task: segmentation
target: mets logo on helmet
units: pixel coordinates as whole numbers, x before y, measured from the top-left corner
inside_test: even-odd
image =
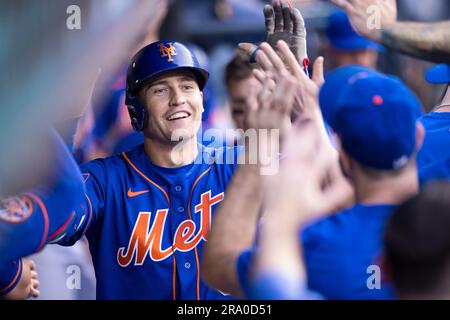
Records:
[[[0,200],[0,220],[12,223],[18,223],[23,221],[30,217],[33,211],[33,205],[32,200],[24,196],[19,196],[17,197],[11,197]]]
[[[160,46],[161,57],[167,57],[169,62],[173,61],[173,60],[172,56],[177,55],[174,46],[173,48],[173,43],[166,43],[170,46],[166,46],[162,43],[160,43],[159,48]]]

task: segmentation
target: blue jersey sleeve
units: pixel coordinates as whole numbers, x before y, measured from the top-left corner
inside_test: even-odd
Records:
[[[22,260],[19,259],[18,261],[14,261],[6,263],[0,263],[0,297],[6,295],[12,291],[16,287],[20,280],[22,273],[23,263],[22,265]]]
[[[14,197],[0,199],[0,263],[7,262],[26,256],[41,250],[48,241],[74,224],[75,218],[74,208],[76,204],[80,202],[84,193],[83,181],[80,171],[71,154],[62,140],[53,130],[50,135],[55,147],[56,166],[54,172],[55,177],[49,180],[48,185],[39,187]]]
[[[102,216],[106,194],[107,177],[105,165],[102,160],[96,160],[83,164],[80,168],[82,173],[85,190],[82,201],[77,204],[75,208],[74,224],[69,228],[59,237],[53,242],[66,246],[71,246],[89,231],[94,230]]]

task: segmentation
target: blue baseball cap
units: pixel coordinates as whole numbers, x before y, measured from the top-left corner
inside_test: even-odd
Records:
[[[339,9],[329,16],[326,32],[332,46],[344,51],[355,51],[359,50],[372,49],[378,51],[382,51],[383,47],[378,44],[367,39],[363,37],[356,33],[352,26],[346,13]]]
[[[341,140],[343,149],[353,158],[360,163],[371,168],[382,170],[389,170],[398,169],[404,166],[415,152],[416,144],[416,128],[417,110],[421,109],[420,102],[413,92],[404,85],[399,79],[378,73],[379,74],[371,74],[366,77],[348,81],[337,98],[335,120],[335,130]]]
[[[349,80],[358,78],[367,77],[371,74],[378,72],[374,69],[373,69],[357,65],[346,65],[338,68],[327,74],[325,78],[325,81],[319,92],[319,102],[323,117],[327,124],[334,128],[334,116],[336,108],[337,99],[337,95]]]
[[[446,64],[440,64],[436,66],[431,68],[427,71],[427,72],[425,76],[426,81],[433,84],[443,84],[450,83],[450,65]]]

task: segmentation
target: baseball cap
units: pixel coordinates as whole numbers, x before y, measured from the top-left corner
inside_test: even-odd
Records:
[[[446,64],[440,64],[438,65],[433,67],[428,70],[425,76],[426,81],[433,84],[443,84],[450,83],[450,65]]]
[[[366,77],[348,81],[337,98],[335,120],[335,131],[340,137],[343,149],[353,158],[362,164],[375,169],[384,170],[398,169],[406,165],[415,150],[416,144],[416,128],[417,110],[421,109],[420,102],[411,90],[406,87],[398,78],[387,76],[379,73],[377,74],[370,74]]]
[[[352,51],[368,49],[372,49],[378,51],[382,51],[383,47],[378,44],[367,39],[361,36],[355,32],[352,26],[346,13],[340,9],[331,14],[328,20],[328,25],[326,31],[326,33],[332,45],[337,48],[344,51]]]
[[[319,102],[324,120],[334,129],[334,120],[335,106],[337,101],[336,96],[337,94],[350,79],[354,79],[366,77],[373,73],[378,72],[374,69],[373,69],[357,65],[349,65],[340,67],[327,74],[325,78],[325,81],[319,92]]]

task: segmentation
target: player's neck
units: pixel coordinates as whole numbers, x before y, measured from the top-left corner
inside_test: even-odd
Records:
[[[359,179],[355,182],[355,188],[356,200],[358,203],[369,204],[399,204],[417,193],[419,189],[419,185],[417,175],[417,168],[409,168],[397,176],[382,178],[383,179],[373,180],[367,178],[367,177]]]
[[[169,144],[153,139],[145,138],[144,143],[144,148],[147,155],[152,162],[153,163],[158,166],[168,168],[173,168],[178,167],[192,163],[196,158],[198,154],[198,149],[196,135],[195,137],[183,141],[183,143]]]

